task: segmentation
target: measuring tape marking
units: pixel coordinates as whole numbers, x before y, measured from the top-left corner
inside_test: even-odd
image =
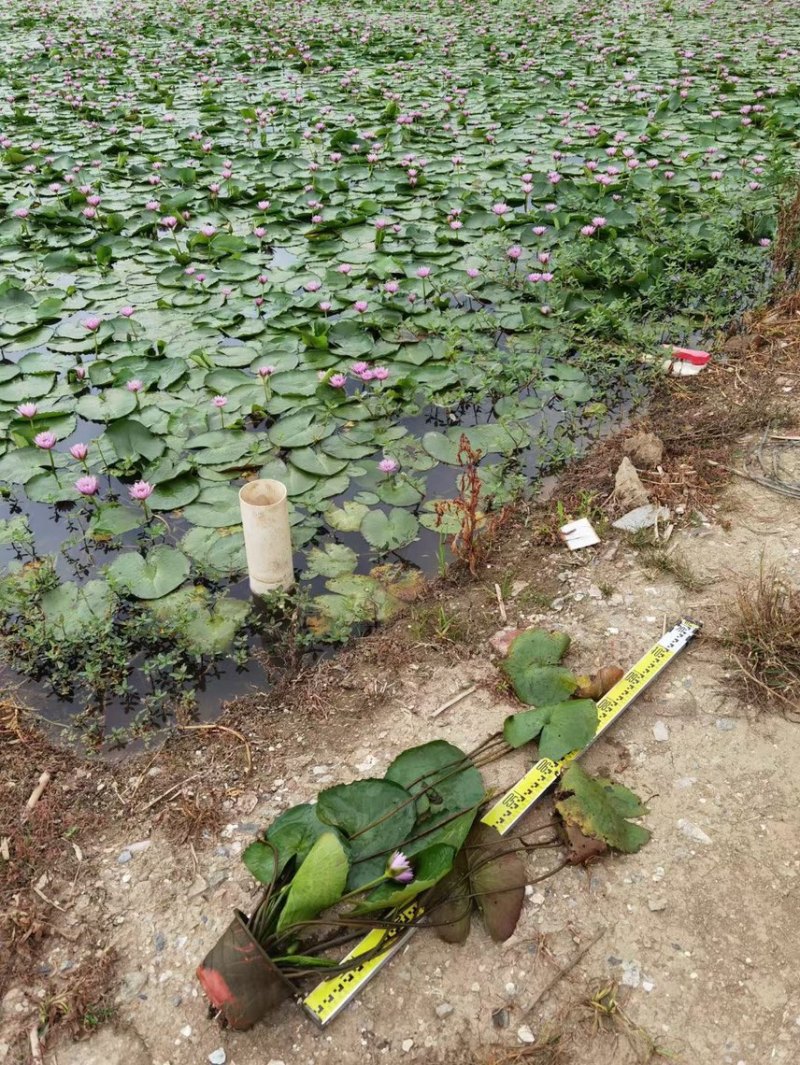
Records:
[[[330,1022],[368,982],[387,961],[397,953],[417,930],[416,923],[407,928],[375,929],[368,933],[343,960],[343,964],[375,949],[385,939],[388,944],[385,950],[346,972],[334,976],[322,981],[303,999],[303,1006],[310,1016],[322,1026]],[[407,924],[423,914],[423,908],[414,901],[394,917],[400,924]]]

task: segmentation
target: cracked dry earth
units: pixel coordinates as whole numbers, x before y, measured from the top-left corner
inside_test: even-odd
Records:
[[[730,693],[725,653],[713,638],[723,630],[732,593],[740,582],[754,580],[763,564],[774,564],[795,586],[800,580],[800,504],[739,480],[705,522],[675,534],[676,550],[707,583],[698,591],[686,592],[667,574],[646,570],[638,553],[626,544],[576,555],[554,548],[547,563],[560,590],[547,611],[531,614],[511,600],[508,621],[564,628],[574,639],[567,663],[587,671],[612,660],[628,666],[682,613],[704,622],[704,637],[693,643],[584,757],[588,769],[605,771],[647,799],[653,840],[636,855],[607,857],[589,868],[568,868],[530,889],[515,936],[495,946],[475,923],[465,946],[448,946],[421,930],[331,1027],[321,1031],[291,1004],[246,1034],[222,1031],[211,1021],[195,981],[194,968],[228,923],[232,906],[248,911],[256,896],[239,856],[256,831],[290,804],[310,799],[322,785],[379,772],[402,747],[443,736],[467,749],[500,725],[513,706],[496,692],[490,651],[453,663],[444,650],[435,662],[383,668],[360,708],[305,722],[297,711],[274,722],[275,765],[259,764],[219,836],[191,850],[122,823],[93,840],[98,873],[65,921],[91,920],[101,942],[113,941],[122,959],[118,1020],[82,1043],[47,1048],[45,1065],[201,1065],[208,1060],[236,1065],[364,1065],[383,1062],[459,1063],[502,1061],[505,1050],[537,1047],[549,1034],[561,1032],[568,1061],[582,1065],[650,1060],[640,1029],[673,1060],[699,1065],[790,1065],[800,1059],[800,901],[798,897],[800,754],[798,727],[775,712],[758,714]],[[606,1034],[586,999],[616,980],[629,1022]],[[528,1009],[554,974],[602,929],[598,942],[532,1012]],[[507,786],[524,768],[522,752],[485,770],[488,783]],[[478,691],[434,719],[434,709],[471,683]],[[521,581],[540,581],[542,572],[528,570],[523,546],[514,575]],[[532,877],[545,870],[554,855],[546,850],[529,859]],[[70,943],[65,940],[50,960],[56,968],[69,958]]]

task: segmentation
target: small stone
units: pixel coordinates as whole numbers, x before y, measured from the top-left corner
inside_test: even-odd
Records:
[[[535,1036],[531,1029],[528,1025],[521,1025],[517,1030],[517,1037],[521,1043],[530,1044],[535,1043]]]
[[[657,897],[651,897],[648,901],[648,907],[651,912],[659,912],[666,909],[668,903],[666,897],[661,896]]]
[[[184,1025],[180,1031],[180,1035],[184,1038],[188,1039],[192,1034],[192,1027],[189,1025]]]
[[[490,646],[499,656],[504,658],[508,655],[511,644],[523,630],[511,627],[505,627],[494,634],[489,641]]]
[[[587,594],[591,599],[599,600],[603,598],[603,594],[600,588],[596,585],[591,585],[587,590]]]
[[[685,836],[693,841],[709,845],[713,842],[710,837],[700,828],[692,822],[686,819],[680,819],[677,823],[677,827]]]
[[[161,953],[165,949],[166,943],[166,939],[163,933],[160,932],[155,935],[155,949],[156,953]]]
[[[454,1006],[447,1002],[439,1003],[435,1008],[435,1013],[440,1018],[445,1018],[454,1012]]]
[[[652,880],[657,883],[664,879],[665,871],[663,867],[659,866],[655,868],[652,876]]]
[[[134,854],[142,853],[151,847],[151,840],[144,840],[132,844],[127,847],[127,850]]]
[[[133,856],[130,850],[126,849],[121,852],[118,856],[117,860],[118,864],[125,864],[131,861]]]
[[[652,729],[654,737],[657,742],[667,742],[669,739],[669,730],[666,724],[661,721],[657,721],[654,725]]]
[[[512,982],[508,982],[505,986],[505,991],[507,995],[511,996],[515,996],[517,992],[516,985]]]
[[[719,731],[730,731],[736,728],[736,724],[735,720],[728,718],[721,718],[716,721],[716,726]]]
[[[208,1056],[209,1065],[225,1065],[227,1058],[225,1048],[218,1048],[210,1053]]]
[[[634,962],[623,962],[622,968],[623,972],[621,983],[625,986],[636,988],[640,985],[641,979],[641,974],[639,966]]]
[[[650,992],[654,989],[655,985],[652,980],[643,978],[642,983],[642,989],[646,992]]]
[[[238,798],[236,802],[236,809],[245,814],[252,813],[258,804],[258,796],[253,792],[243,792]]]
[[[319,765],[312,767],[312,775],[319,776],[327,774],[330,770],[330,767],[325,765]]]
[[[204,878],[198,874],[187,891],[187,897],[192,898],[200,895],[208,889],[208,884]]]
[[[500,1008],[493,1011],[492,1016],[492,1021],[494,1026],[499,1029],[504,1029],[508,1027],[510,1022],[510,1018],[508,1010],[504,1008]]]
[[[117,1001],[123,1003],[132,1001],[139,994],[146,984],[148,980],[147,973],[137,971],[126,973],[123,978],[123,982],[117,996]]]
[[[630,457],[639,468],[651,469],[657,466],[662,462],[664,451],[664,445],[660,438],[653,433],[639,431],[623,443],[623,452]]]
[[[615,476],[615,496],[618,503],[627,510],[647,505],[649,501],[648,493],[641,481],[637,472],[630,459],[626,456],[622,460]]]
[[[514,598],[518,596],[529,586],[530,582],[523,580],[516,580],[512,583],[511,590],[511,597]]]
[[[406,1039],[401,1043],[401,1047],[404,1053],[408,1053],[413,1047],[414,1043],[413,1039]]]

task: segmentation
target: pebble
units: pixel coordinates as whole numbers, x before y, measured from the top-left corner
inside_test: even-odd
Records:
[[[118,856],[117,860],[118,864],[125,864],[131,861],[133,856],[130,850],[125,849]]]
[[[721,731],[730,731],[736,728],[736,724],[735,720],[728,718],[722,718],[717,720],[716,725],[717,729]]]
[[[641,974],[639,966],[634,962],[623,962],[622,968],[623,972],[621,983],[625,986],[636,988],[640,985],[641,979]]]
[[[165,949],[166,943],[166,939],[163,933],[159,932],[155,936],[154,944],[156,953],[161,953]]]
[[[435,1008],[435,1012],[438,1017],[445,1018],[454,1012],[454,1006],[447,1002],[439,1003]]]
[[[520,1042],[528,1044],[531,1044],[535,1042],[535,1036],[531,1029],[528,1025],[521,1025],[517,1030],[517,1036]]]
[[[151,840],[143,840],[129,845],[126,849],[133,854],[142,853],[151,847]]]
[[[330,771],[330,767],[325,765],[317,765],[312,768],[312,774],[316,776],[325,775]]]
[[[227,1058],[225,1048],[218,1048],[210,1053],[208,1056],[209,1065],[225,1065]]]
[[[186,1025],[181,1028],[180,1033],[181,1036],[188,1039],[192,1034],[192,1028],[190,1025]]]
[[[669,730],[665,723],[657,720],[652,729],[654,737],[657,742],[667,742],[669,739]]]
[[[707,844],[711,844],[712,840],[704,831],[692,822],[686,819],[681,819],[676,823],[679,830],[688,838],[696,842]]]
[[[648,907],[651,912],[659,912],[665,910],[668,904],[666,897],[661,896],[657,897],[651,897],[648,901]]]
[[[406,1039],[401,1043],[401,1047],[404,1053],[408,1053],[413,1047],[414,1043],[413,1039]]]

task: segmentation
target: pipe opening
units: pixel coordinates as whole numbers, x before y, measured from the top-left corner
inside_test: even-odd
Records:
[[[287,496],[286,486],[279,481],[267,479],[258,479],[248,483],[241,488],[239,494],[240,500],[248,505],[266,507],[273,506],[282,502]]]

